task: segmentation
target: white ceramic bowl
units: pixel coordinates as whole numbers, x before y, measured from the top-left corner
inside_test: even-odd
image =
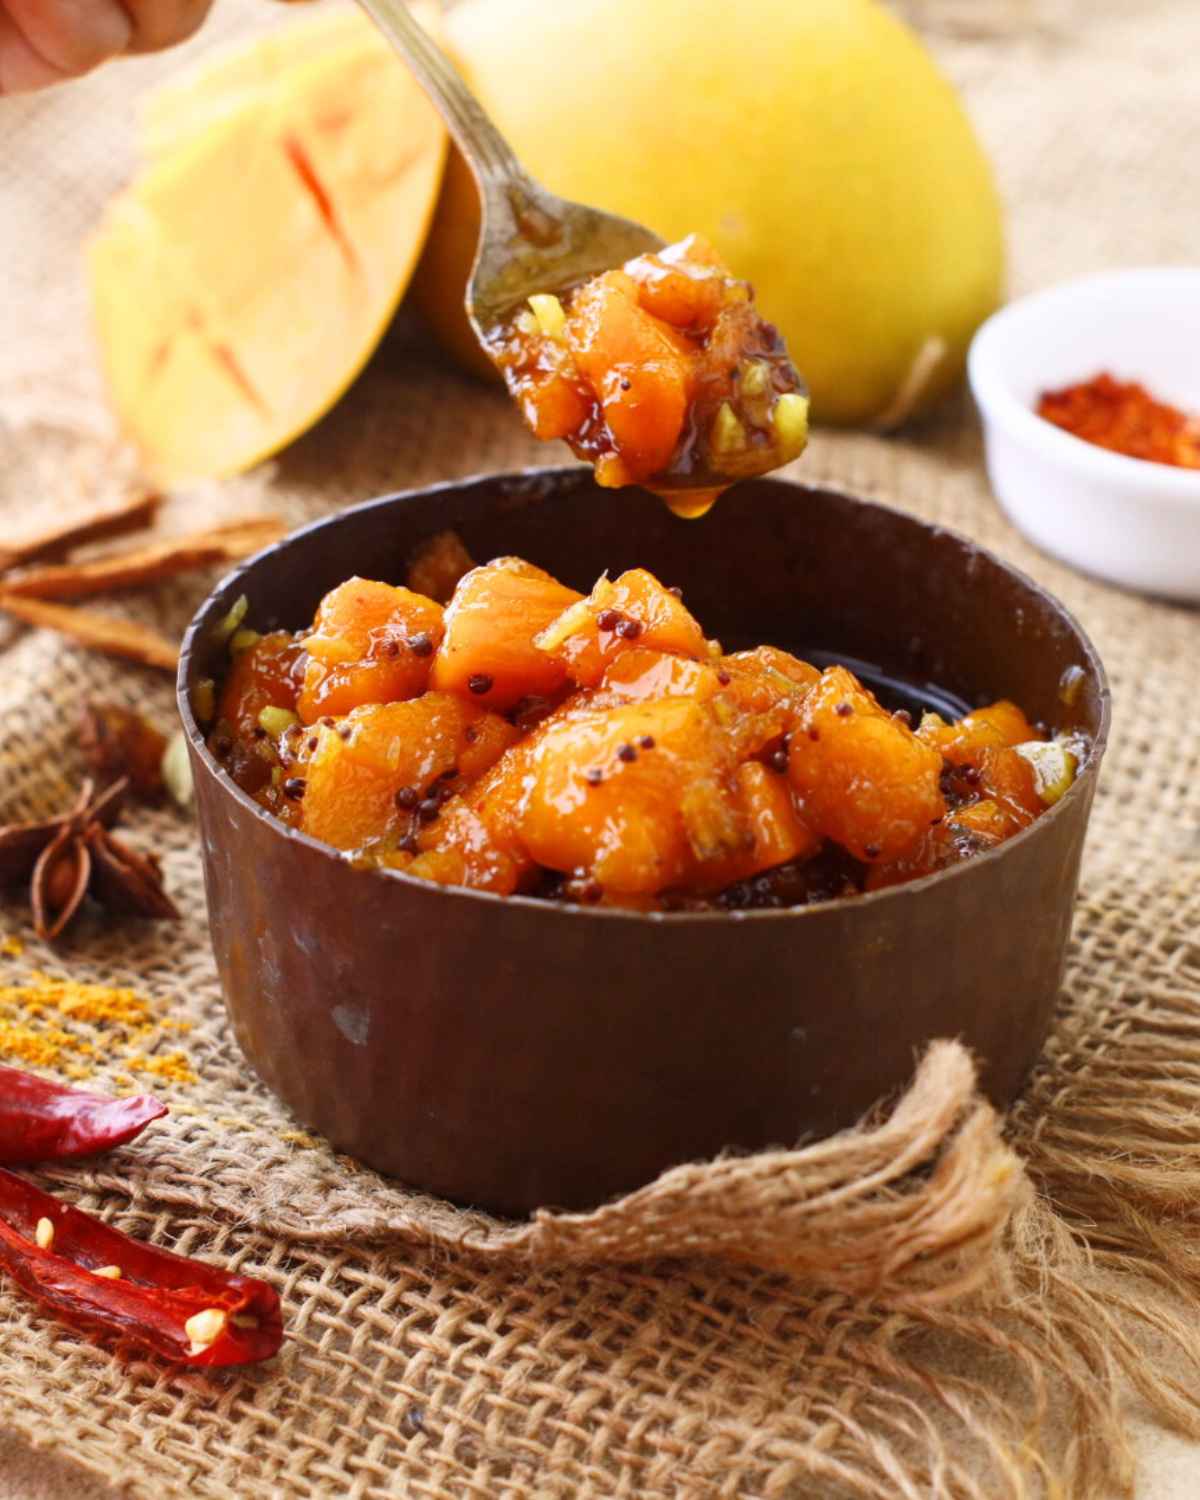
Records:
[[[1009,304],[985,323],[976,336],[969,354],[969,379],[983,419],[988,472],[996,497],[1017,526],[1039,547],[1081,569],[1135,589],[1183,601],[1200,601],[1200,473],[1115,454],[1070,435],[1035,414],[1041,392],[1086,380],[1103,371],[1142,382],[1154,396],[1189,411],[1200,412],[1200,269],[1147,268],[1096,274],[1052,287]]]

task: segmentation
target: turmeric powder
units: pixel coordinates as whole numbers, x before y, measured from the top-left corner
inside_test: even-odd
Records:
[[[19,982],[0,985],[0,1057],[31,1066],[54,1068],[72,1078],[88,1077],[101,1062],[120,1059],[120,1051],[132,1049],[124,1065],[174,1083],[195,1082],[195,1076],[182,1051],[152,1055],[148,1045],[169,1025],[184,1031],[188,1023],[159,1020],[150,1002],[132,989],[51,976],[34,969]]]

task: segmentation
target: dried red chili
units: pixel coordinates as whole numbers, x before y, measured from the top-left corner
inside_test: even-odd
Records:
[[[1155,399],[1143,386],[1135,382],[1122,382],[1103,372],[1089,381],[1041,394],[1037,408],[1038,415],[1086,441],[1124,455],[1185,468],[1200,468],[1200,419]]]
[[[260,1361],[276,1354],[283,1339],[279,1295],[263,1281],[247,1277],[134,1240],[80,1210],[65,1205],[19,1177],[0,1168],[0,1264],[18,1284],[77,1328],[106,1330],[174,1361],[192,1366],[216,1367]]]
[[[67,1159],[93,1154],[124,1143],[135,1137],[148,1123],[167,1114],[167,1107],[149,1094],[120,1099],[69,1087],[17,1069],[0,1066],[0,1163],[14,1164]]]

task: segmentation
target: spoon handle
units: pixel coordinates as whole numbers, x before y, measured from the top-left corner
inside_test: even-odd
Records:
[[[527,191],[532,186],[513,151],[445,55],[410,12],[404,0],[358,0],[361,5],[390,42],[404,58],[442,116],[457,145],[470,166],[485,197],[490,197],[494,189],[506,190],[516,186]]]

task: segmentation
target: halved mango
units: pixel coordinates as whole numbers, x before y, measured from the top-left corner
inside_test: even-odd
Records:
[[[375,29],[357,4],[325,6],[310,14],[293,16],[248,44],[243,38],[215,49],[197,63],[158,85],[138,103],[138,145],[147,158],[164,155],[255,99],[300,67],[349,42],[374,40]],[[433,25],[428,7],[413,5],[426,27]]]
[[[279,449],[322,416],[358,374],[391,320],[427,232],[444,163],[446,133],[417,83],[364,18],[345,18],[291,51],[279,45],[194,87],[175,85],[151,116],[152,163],[109,207],[87,250],[95,326],[111,399],[148,472],[161,484],[237,473]]]

